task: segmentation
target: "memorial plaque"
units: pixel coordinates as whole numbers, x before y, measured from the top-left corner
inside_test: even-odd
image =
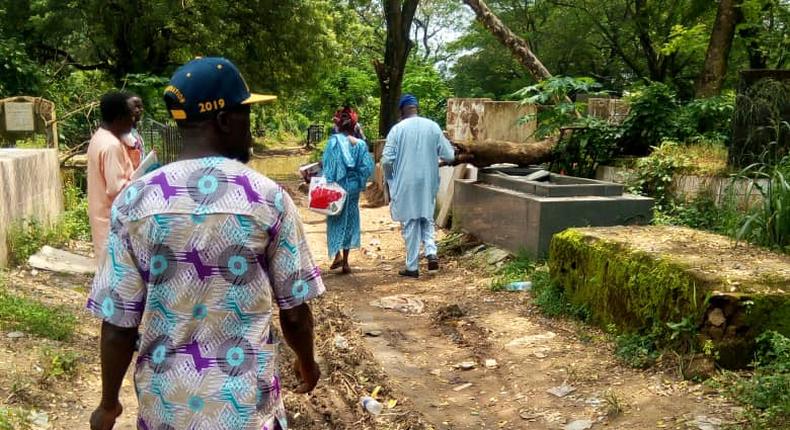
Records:
[[[4,104],[6,129],[8,131],[35,131],[34,110],[34,103],[24,102],[11,102]]]

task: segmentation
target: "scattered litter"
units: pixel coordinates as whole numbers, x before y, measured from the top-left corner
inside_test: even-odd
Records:
[[[46,430],[50,428],[49,418],[46,412],[31,411],[28,417],[28,421],[31,425],[34,430]]]
[[[543,359],[547,357],[547,354],[543,352],[535,352],[533,355],[538,358],[541,359]]]
[[[468,362],[463,362],[456,365],[456,367],[461,369],[462,370],[471,370],[475,368],[476,367],[476,363],[471,361],[466,361]]]
[[[489,369],[492,369],[497,368],[498,364],[496,360],[494,359],[486,359],[485,362],[485,367]]]
[[[397,400],[393,399],[392,399],[387,402],[387,407],[388,409],[392,409],[396,407],[398,402]]]
[[[563,427],[564,430],[587,430],[592,428],[593,424],[592,420],[576,420],[571,422]]]
[[[31,266],[38,269],[61,273],[84,274],[94,274],[96,271],[96,264],[94,260],[87,257],[56,249],[48,246],[44,246],[35,254],[29,258],[28,263]]]
[[[344,336],[340,335],[336,335],[334,341],[335,347],[340,350],[344,351],[349,349],[349,345],[348,341]]]
[[[373,398],[369,396],[363,396],[360,400],[362,407],[369,413],[373,415],[379,415],[383,409],[383,405],[379,402]]]
[[[506,285],[505,290],[513,292],[517,292],[530,291],[532,288],[532,283],[529,281],[521,281],[517,282],[512,282]]]
[[[585,400],[585,404],[589,405],[593,407],[598,407],[600,406],[605,402],[601,399],[596,397],[592,397]]]
[[[395,310],[403,313],[412,314],[417,314],[422,313],[424,306],[423,302],[419,299],[410,295],[403,294],[401,295],[389,296],[376,300],[370,302],[369,305],[381,308]]]
[[[35,277],[36,276],[39,274],[39,271],[35,269],[32,269],[30,272],[31,276]]]
[[[437,376],[437,377],[441,375],[441,370],[439,369],[434,369],[429,372],[432,375]]]
[[[547,390],[548,393],[553,395],[559,398],[562,398],[576,391],[576,388],[571,386],[564,382],[562,385]]]
[[[697,426],[698,430],[718,430],[722,423],[721,419],[714,418],[703,415],[698,415],[700,416],[696,416],[692,424]]]
[[[552,332],[547,332],[542,334],[527,336],[520,338],[515,339],[506,344],[506,347],[520,347],[532,345],[532,344],[552,339],[556,337],[556,333]]]
[[[465,384],[457,386],[458,387],[453,388],[453,391],[458,392],[469,388],[474,385],[471,383],[465,383]]]
[[[24,337],[25,335],[23,332],[19,331],[13,331],[15,332],[11,332],[6,335],[7,338],[16,339],[18,339]]]
[[[377,239],[375,239],[370,242],[370,246],[375,247],[379,247],[381,245],[381,241]]]
[[[366,335],[370,337],[379,337],[383,334],[382,331],[378,330],[369,330],[371,331],[366,331],[365,334]]]

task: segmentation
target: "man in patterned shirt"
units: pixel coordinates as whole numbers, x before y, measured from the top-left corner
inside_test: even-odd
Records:
[[[201,58],[188,63],[177,70],[165,92],[165,101],[185,140],[179,160],[141,178],[122,191],[112,208],[106,260],[96,278],[86,307],[101,320],[102,401],[91,417],[91,430],[111,429],[122,410],[117,394],[133,355],[136,333],[140,331],[140,349],[134,374],[139,407],[138,428],[149,430],[178,429],[287,429],[287,421],[280,394],[281,386],[276,363],[277,344],[270,329],[274,302],[278,305],[283,336],[298,358],[294,366],[301,384],[295,391],[305,393],[316,387],[320,374],[313,355],[313,320],[307,301],[324,293],[324,286],[310,252],[296,208],[289,196],[275,183],[245,166],[250,154],[250,104],[274,98],[252,94],[235,66],[224,58]]]

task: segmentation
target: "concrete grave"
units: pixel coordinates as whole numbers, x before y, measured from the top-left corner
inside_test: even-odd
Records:
[[[478,180],[456,180],[453,204],[453,218],[455,226],[485,242],[494,244],[514,253],[524,251],[533,258],[547,257],[552,236],[570,227],[623,225],[628,224],[648,224],[652,219],[653,199],[623,193],[623,185],[553,174],[543,181],[528,181],[524,177],[535,172],[540,168],[490,168],[479,171]]]

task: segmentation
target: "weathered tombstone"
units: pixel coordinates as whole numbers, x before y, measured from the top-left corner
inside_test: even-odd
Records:
[[[46,137],[46,148],[58,148],[58,134],[57,130],[55,106],[53,102],[42,98],[26,96],[17,96],[0,100],[0,147],[15,146],[16,142],[33,137],[38,134]]]
[[[740,81],[733,119],[733,137],[729,153],[729,164],[735,167],[745,167],[757,162],[774,163],[780,160],[783,156],[790,155],[790,94],[790,70],[745,70],[741,72]]]

